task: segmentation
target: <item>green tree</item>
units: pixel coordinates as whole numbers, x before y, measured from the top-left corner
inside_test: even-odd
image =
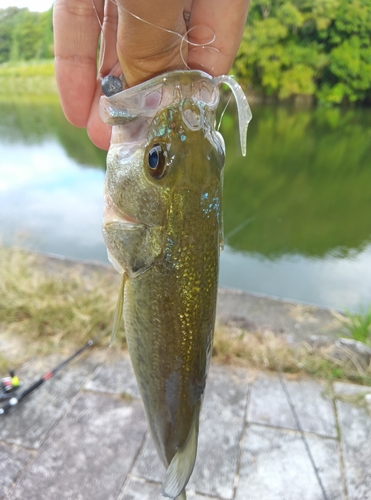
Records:
[[[41,41],[42,33],[41,16],[39,13],[31,12],[26,9],[20,12],[17,17],[19,16],[19,21],[17,18],[17,23],[12,33],[12,46],[17,46],[18,59],[23,60],[28,60],[40,57],[39,56],[41,51]]]
[[[294,5],[284,2],[275,12],[277,17],[271,17],[264,19],[256,19],[251,25],[246,28],[238,55],[235,62],[234,68],[240,78],[256,88],[261,88],[268,95],[276,95],[281,99],[296,95],[313,95],[316,89],[315,80],[319,70],[326,62],[326,58],[322,56],[320,44],[314,42],[302,44],[299,37],[299,31],[304,23],[304,17]]]
[[[371,100],[371,0],[314,0],[257,0],[252,6],[243,38],[234,66],[234,71],[237,77],[248,86],[260,90],[266,95],[275,96],[281,100],[297,95],[307,95],[315,97],[323,102],[340,103],[366,102]]]
[[[42,35],[40,49],[40,57],[45,59],[50,58],[54,56],[53,35],[53,30],[52,15],[53,11],[52,8],[47,11],[41,14],[41,25]]]
[[[371,0],[355,0],[350,3],[343,1],[339,4],[336,17],[333,22],[329,31],[328,43],[329,47],[329,65],[327,74],[322,87],[318,93],[319,99],[336,103],[364,101],[371,96]]]
[[[19,9],[15,7],[10,7],[6,9],[0,9],[0,63],[8,61],[10,57],[12,42],[12,32],[16,23],[16,19]]]
[[[31,12],[27,9],[19,9],[12,7],[7,9],[0,9],[0,63],[12,60],[14,61],[53,57],[52,9],[43,13]]]

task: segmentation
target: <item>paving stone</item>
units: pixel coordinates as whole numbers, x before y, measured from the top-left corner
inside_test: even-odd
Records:
[[[0,499],[2,499],[8,488],[13,485],[17,477],[28,461],[31,455],[28,451],[4,444],[0,443]]]
[[[144,479],[154,482],[162,482],[165,472],[165,468],[159,458],[153,443],[151,437],[148,432],[144,444],[139,454],[136,462],[134,466],[132,471],[133,475],[137,476]]]
[[[124,393],[138,399],[140,396],[137,384],[131,363],[129,355],[127,354],[119,357],[119,359],[112,363],[106,363],[98,367],[95,371],[92,378],[87,383],[85,386],[86,389],[94,391],[106,392],[116,394],[120,394]]]
[[[206,495],[221,497],[227,499],[233,498],[235,477],[237,472],[240,449],[240,442],[243,429],[249,385],[248,380],[248,374],[246,370],[238,370],[228,366],[212,365],[206,391],[203,409],[201,413],[198,453],[194,471],[189,484],[190,488]]]
[[[349,401],[354,400],[358,400],[366,396],[371,393],[371,387],[367,386],[360,386],[360,385],[343,382],[335,382],[333,385],[334,393],[337,398],[342,397],[348,398]]]
[[[131,477],[127,481],[121,494],[117,500],[164,500],[164,498],[161,494],[161,483],[150,483],[143,479],[139,478],[135,478]]]
[[[206,423],[200,427],[200,431],[199,448],[194,471],[189,483],[189,487],[201,493],[221,497],[224,499],[232,499],[234,494],[234,484],[238,468],[238,462],[240,450],[240,442],[243,424],[243,419],[239,422],[237,418],[230,422],[214,420]]]
[[[164,498],[161,494],[161,483],[149,483],[142,479],[134,477],[131,477],[128,481],[123,491],[118,500],[164,500]],[[197,494],[191,490],[187,489],[187,500],[221,500],[216,497],[211,498],[207,496]]]
[[[36,458],[18,481],[16,487],[7,495],[6,500],[116,500],[143,441],[146,426],[143,408],[139,401],[128,403],[110,396],[90,393],[81,393],[68,412],[53,430],[45,441]]]
[[[216,363],[211,365],[208,377],[202,411],[201,421],[217,418],[224,420],[229,420],[234,417],[241,417],[245,414],[249,384],[251,379],[247,370],[235,368],[228,365],[221,365]]]
[[[82,358],[72,363],[41,386],[7,414],[1,417],[0,440],[35,449],[39,448],[49,431],[67,409],[69,403],[81,388],[89,374],[95,369],[97,362],[92,355]],[[19,375],[24,384],[24,388],[28,387],[50,369],[54,367],[65,358],[52,356],[42,361],[34,360],[26,365],[19,371]]]
[[[346,480],[349,500],[371,500],[371,476],[370,472],[371,456],[371,415],[367,408],[363,397],[371,392],[371,388],[364,387],[352,384],[336,383],[334,387],[335,394],[343,398],[336,401],[340,431],[344,462],[346,471]]]
[[[299,432],[288,431],[253,425],[247,429],[242,445],[241,465],[236,496],[236,500],[323,500],[323,495]],[[343,500],[338,444],[336,440],[312,435],[306,435],[307,441],[317,467],[329,500]]]
[[[203,408],[201,413],[198,452],[195,467],[189,483],[189,488],[205,495],[219,496],[228,499],[233,498],[234,479],[237,473],[240,441],[243,428],[248,389],[247,374],[245,370],[238,370],[223,366],[214,365],[211,368],[208,380]],[[165,470],[158,457],[151,440],[148,436],[133,470],[134,475],[153,481],[162,482]]]
[[[323,396],[326,387],[320,382],[308,379],[289,380],[285,378],[285,383],[298,416],[301,426],[304,431],[330,437],[337,437],[336,422],[332,400]],[[260,374],[252,385],[250,402],[247,416],[248,422],[296,430],[298,429],[291,411],[287,398],[277,375]]]

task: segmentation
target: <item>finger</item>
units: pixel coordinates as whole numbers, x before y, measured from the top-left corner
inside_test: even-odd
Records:
[[[116,50],[118,17],[117,6],[113,1],[106,1],[104,9],[104,18],[102,26],[101,48],[100,61],[98,73],[101,78],[112,73],[112,69],[116,66],[116,70],[117,68],[118,59]],[[118,68],[119,73],[115,76],[120,76],[122,72],[120,68]]]
[[[189,28],[189,21],[191,16],[192,6],[194,2],[194,0],[186,0],[184,6],[184,11],[183,16],[185,20],[187,31]]]
[[[183,15],[186,0],[152,0],[148,2],[139,2],[135,0],[118,0],[118,14],[119,18],[118,29],[118,41],[117,50],[120,63],[126,80],[129,86],[134,85],[166,71],[185,68],[184,60],[186,59],[187,44],[181,42],[186,31],[186,27]]]
[[[98,72],[98,77],[96,83],[95,93],[91,104],[89,117],[87,125],[87,130],[90,140],[99,148],[108,150],[111,137],[111,127],[103,122],[99,114],[99,101],[102,94],[101,85],[102,77],[111,74],[116,76],[120,76],[122,72],[121,68],[118,62],[116,49],[117,29],[117,7],[114,2],[108,1],[104,7],[104,16],[102,29],[100,60]]]
[[[118,61],[116,49],[117,31],[118,16],[116,3],[110,1],[106,1],[104,9],[104,18],[102,26],[101,48],[99,69],[96,84],[95,94],[92,101],[87,126],[87,131],[90,139],[96,146],[102,149],[107,150],[110,144],[111,131],[111,127],[104,123],[100,117],[99,110],[99,102],[102,94],[101,87],[101,78],[109,74],[119,76],[123,73]]]
[[[101,87],[101,83],[100,79],[96,80],[96,85],[95,94],[92,103],[89,117],[87,125],[87,129],[88,135],[91,141],[98,147],[105,150],[108,150],[110,143],[111,131],[111,127],[104,123],[100,117],[99,112],[99,100],[102,94]]]
[[[86,126],[90,111],[91,104],[95,93],[96,85],[96,68],[97,46],[100,31],[100,27],[97,16],[102,19],[104,0],[94,0],[96,8],[91,0],[55,0],[53,12],[55,61],[55,71],[62,107],[68,120],[76,126],[82,127]]]
[[[231,67],[239,47],[246,21],[250,0],[194,0],[192,10],[189,27],[190,31],[188,36],[190,43],[204,45],[204,47],[195,47],[191,45],[188,61],[189,66],[196,69],[202,69],[214,75],[227,74]],[[214,33],[215,39],[210,45],[206,44],[207,33],[210,41],[210,30]]]

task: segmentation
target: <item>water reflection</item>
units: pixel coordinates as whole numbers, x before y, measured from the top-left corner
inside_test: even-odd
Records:
[[[371,244],[363,252],[359,252],[354,258],[337,258],[333,257],[319,258],[309,258],[299,254],[286,254],[274,259],[268,259],[259,254],[237,252],[227,246],[222,258],[223,262],[221,269],[221,282],[227,287],[244,289],[265,295],[291,299],[340,309],[344,308],[358,310],[362,305],[365,309],[371,302],[370,284],[371,272]]]
[[[6,243],[17,242],[21,238],[23,244],[34,249],[83,259],[106,260],[106,252],[102,241],[101,230],[104,173],[103,169],[82,168],[67,156],[60,144],[53,139],[39,145],[27,145],[17,144],[16,149],[11,145],[0,145],[1,156],[0,167],[0,228]]]
[[[229,237],[229,244],[236,250],[254,252],[273,258],[287,254],[299,254],[312,257],[321,257],[329,255],[344,256],[355,250],[362,251],[371,238],[371,190],[371,114],[369,110],[318,109],[313,111],[297,111],[284,108],[259,108],[254,110],[254,119],[251,123],[248,138],[248,159],[233,157],[234,147],[232,147],[225,175],[225,226],[227,235],[236,226],[253,217],[250,225]],[[232,143],[234,135],[232,121],[224,132],[228,144]]]
[[[221,260],[221,285],[330,306],[352,308],[371,302],[371,220],[369,216],[371,205],[371,113],[367,110],[318,109],[314,111],[264,107],[253,109],[254,118],[249,127],[247,160],[238,155],[238,140],[233,113],[224,117],[222,131],[226,139],[228,160],[225,171],[224,196],[225,231],[227,244]],[[66,122],[56,99],[49,101],[0,102],[0,222],[5,241],[10,242],[21,231],[28,235],[27,245],[41,250],[84,259],[107,260],[100,231],[105,154],[90,143],[85,131],[74,128]]]
[[[79,129],[70,125],[65,118],[61,109],[57,96],[45,100],[21,98],[17,101],[10,99],[5,102],[0,100],[0,143],[7,144],[21,143],[26,144],[41,144],[53,139],[60,143],[64,150],[64,154],[82,166],[86,166],[104,168],[106,153],[92,145],[87,136],[85,129]]]

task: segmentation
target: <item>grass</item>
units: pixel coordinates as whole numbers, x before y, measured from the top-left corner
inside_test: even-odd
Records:
[[[27,253],[15,248],[0,247],[0,323],[2,332],[6,332],[8,337],[21,338],[24,343],[23,355],[19,353],[19,359],[37,354],[45,354],[66,348],[70,351],[72,346],[80,346],[88,340],[111,328],[118,288],[118,282],[113,274],[96,271],[89,273],[84,272],[81,266],[63,266],[62,269],[51,271],[48,267],[48,260],[36,254]],[[124,346],[125,340],[121,330],[120,342]]]
[[[364,408],[367,412],[369,409],[369,404],[366,399],[365,396],[370,393],[368,388],[367,390],[363,392],[359,392],[355,394],[350,395],[346,394],[336,394],[335,396],[336,400],[341,401],[345,403],[351,404],[352,406],[356,406],[362,408]]]
[[[8,338],[20,340],[23,353],[19,352],[16,360],[8,360],[5,355],[0,356],[0,370],[4,371],[9,361],[16,367],[28,357],[64,351],[70,353],[73,348],[81,346],[89,339],[107,331],[106,346],[108,342],[119,285],[118,275],[110,272],[95,270],[88,270],[82,265],[77,264],[72,266],[62,265],[55,267],[55,262],[39,255],[25,252],[16,248],[0,247],[0,346],[5,332]],[[268,331],[250,331],[237,327],[217,325],[213,350],[214,359],[223,363],[238,365],[254,369],[276,370],[278,367],[282,372],[296,374],[305,374],[329,380],[347,380],[365,384],[371,384],[371,367],[361,368],[353,363],[351,359],[345,361],[334,358],[330,346],[317,348],[305,342],[298,345],[290,345],[281,336]],[[126,348],[124,332],[121,330],[116,344],[121,348]]]
[[[54,77],[54,59],[48,59],[46,60],[20,61],[16,62],[9,62],[0,64],[0,76],[3,77],[3,76],[16,77],[28,78],[36,76]]]
[[[1,354],[0,355],[0,373],[6,373],[8,368],[8,359]]]
[[[6,96],[30,94],[35,95],[49,95],[57,93],[57,89],[54,74],[54,60],[41,60],[39,61],[34,61],[7,63],[0,64],[0,96]]]
[[[240,365],[248,368],[263,369],[274,371],[278,369],[284,373],[299,374],[306,374],[314,377],[332,381],[337,380],[350,381],[371,386],[371,366],[364,368],[354,364],[351,358],[344,360],[338,359],[334,355],[332,345],[317,347],[305,342],[295,345],[291,345],[281,336],[266,330],[250,332],[239,328],[219,326],[216,331],[213,352],[214,358],[221,362]]]
[[[371,306],[365,311],[361,311],[357,313],[346,312],[346,317],[343,323],[344,325],[349,331],[350,336],[355,340],[362,342],[371,346]]]

